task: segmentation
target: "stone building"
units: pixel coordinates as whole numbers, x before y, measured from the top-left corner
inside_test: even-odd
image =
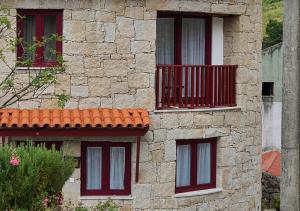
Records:
[[[300,14],[300,3],[296,0],[291,1],[284,1],[283,49],[283,57],[282,106],[282,145],[281,149],[282,157],[282,177],[280,187],[280,199],[281,201],[280,206],[281,210],[287,210],[296,211],[300,210],[300,182],[299,178],[300,170],[299,165],[300,155],[299,128],[300,130],[299,119],[299,69],[300,65],[299,54],[300,47],[299,42],[299,38],[300,30],[299,26]]]
[[[58,76],[60,83],[47,89],[51,93],[64,91],[72,97],[64,110],[56,110],[57,102],[53,100],[36,100],[18,103],[9,110],[1,110],[2,115],[0,135],[5,137],[6,142],[22,141],[26,137],[55,144],[81,161],[72,176],[65,185],[63,190],[65,197],[90,205],[110,197],[127,210],[260,210],[261,196],[261,171],[260,167],[261,137],[261,2],[257,0],[238,0],[228,1],[206,0],[67,0],[64,1],[45,0],[2,0],[1,4],[9,8],[12,21],[17,12],[33,18],[25,19],[24,30],[30,31],[29,25],[34,25],[33,19],[45,27],[42,31],[51,31],[51,22],[58,33],[61,27],[64,38],[61,49],[67,64],[66,72]],[[12,63],[16,58],[16,53],[6,52]],[[20,67],[18,71],[20,75],[28,73]],[[104,123],[95,124],[97,118]],[[0,70],[5,73],[5,67],[1,66]],[[41,122],[46,118],[50,123]]]

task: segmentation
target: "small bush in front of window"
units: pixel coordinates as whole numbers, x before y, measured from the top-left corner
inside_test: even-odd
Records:
[[[94,211],[118,211],[119,209],[117,205],[110,199],[106,200],[108,201],[103,202],[99,202],[97,206],[95,207]]]
[[[63,211],[119,211],[120,209],[120,207],[111,199],[109,199],[105,201],[100,201],[96,206],[87,208],[82,204],[84,203],[71,201],[70,200],[65,202],[63,206],[61,207]]]
[[[73,158],[63,157],[62,152],[57,151],[54,149],[48,150],[43,146],[34,146],[31,144],[25,146],[14,147],[6,145],[0,148],[0,210],[45,210],[51,207],[58,207],[62,205],[62,198],[61,191],[66,180],[70,177],[74,170],[75,163]]]

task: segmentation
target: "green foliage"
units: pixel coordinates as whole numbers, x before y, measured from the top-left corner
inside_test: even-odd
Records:
[[[95,211],[118,211],[119,209],[117,205],[110,199],[104,202],[103,203],[99,202],[95,209]]]
[[[270,20],[267,26],[266,31],[266,35],[263,40],[263,48],[266,48],[274,45],[278,43],[282,42],[283,31],[283,27],[282,22],[279,22],[275,20]]]
[[[71,201],[66,202],[62,208],[62,210],[67,211],[118,211],[120,210],[119,206],[110,199],[107,200],[102,202],[98,202],[98,204],[94,207],[90,207],[89,209],[83,206],[83,205],[81,202],[77,203],[75,203]]]
[[[0,210],[43,210],[44,208],[43,202],[46,197],[51,204],[59,195],[65,182],[70,176],[74,170],[74,160],[71,158],[64,158],[61,152],[57,151],[53,148],[52,150],[48,150],[43,146],[33,146],[31,144],[15,148],[7,145],[0,147]],[[17,157],[20,161],[19,165],[14,166],[10,163],[12,156]]]
[[[69,101],[71,97],[70,96],[63,93],[64,94],[57,94],[56,96],[58,99],[58,107],[63,108],[65,107],[66,102],[67,102]]]
[[[263,4],[268,5],[278,2],[282,2],[282,0],[263,0]]]
[[[263,44],[262,42],[263,49],[269,47],[278,43],[282,42],[283,20],[283,1],[281,0],[263,0]]]
[[[276,210],[280,210],[280,195],[276,196],[275,195],[273,203],[274,207]]]
[[[265,38],[266,34],[266,28],[270,20],[277,20],[278,22],[282,22],[283,20],[283,1],[281,0],[263,0],[263,35]]]

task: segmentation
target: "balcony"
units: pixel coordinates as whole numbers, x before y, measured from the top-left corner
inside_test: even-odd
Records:
[[[156,109],[165,109],[188,108],[186,109],[203,108],[228,107],[236,106],[236,73],[237,65],[157,65],[156,74]]]

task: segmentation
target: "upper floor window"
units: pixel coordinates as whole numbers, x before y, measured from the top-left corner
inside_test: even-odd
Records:
[[[192,191],[205,189],[216,188],[216,140],[212,138],[211,139],[193,140],[177,140],[177,148],[176,171],[176,193]]]
[[[223,65],[223,43],[224,39],[223,26],[223,17],[214,17],[208,14],[204,15],[203,14],[180,12],[158,12],[156,38],[156,108],[161,109],[192,108],[236,106],[236,90],[235,82],[237,65]]]
[[[185,14],[178,14],[158,13],[157,26],[156,53],[156,64],[165,64],[202,65],[211,63],[211,21],[212,21],[211,17],[204,17],[199,15]]]
[[[58,56],[62,54],[62,43],[61,39],[62,33],[62,10],[31,10],[21,9],[16,11],[18,12],[17,20],[17,32],[21,42],[18,46],[17,51],[17,56],[19,61],[28,61],[28,63],[32,63],[32,66],[41,67],[48,66],[52,66],[57,64]]]
[[[82,142],[82,151],[81,156],[82,156],[81,179],[81,195],[130,195],[131,169],[131,143],[100,142]]]

